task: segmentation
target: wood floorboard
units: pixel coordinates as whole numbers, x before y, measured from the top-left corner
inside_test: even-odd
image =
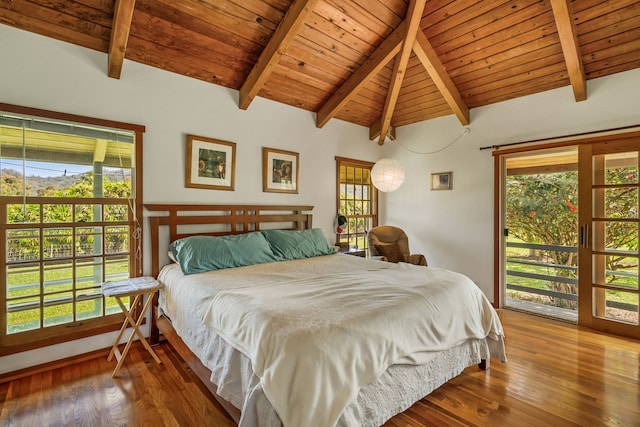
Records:
[[[385,427],[454,426],[640,426],[640,342],[594,332],[565,323],[513,311],[501,310],[500,315],[505,329],[508,363],[493,360],[487,373],[471,367],[405,411],[386,423]],[[0,426],[203,426],[230,427],[235,425],[186,364],[166,342],[154,348],[163,362],[159,366],[139,343],[135,343],[117,378],[110,378],[115,362],[108,362],[102,357],[54,369],[0,384]]]

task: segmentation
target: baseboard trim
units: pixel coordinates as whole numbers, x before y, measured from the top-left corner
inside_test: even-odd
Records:
[[[109,355],[110,347],[98,350],[50,362],[2,374],[0,374],[0,384],[24,378],[36,374],[68,366],[82,362],[102,357],[106,358]]]

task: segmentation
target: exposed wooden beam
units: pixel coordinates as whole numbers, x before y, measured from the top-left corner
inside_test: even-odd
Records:
[[[371,125],[369,130],[370,132],[370,140],[372,140],[379,136],[381,132],[381,121],[376,121]],[[390,125],[385,136],[385,137],[392,141],[396,141],[396,128]]]
[[[417,33],[420,29],[419,25],[426,4],[426,0],[410,0],[405,21],[407,22],[407,30],[406,35],[399,53],[396,57],[392,74],[380,122],[379,141],[378,141],[379,146],[383,144],[391,122],[408,62],[413,49]],[[372,135],[372,129],[370,129],[370,139],[377,137]]]
[[[587,96],[586,89],[586,78],[578,41],[576,28],[573,21],[573,16],[570,9],[569,0],[551,0],[551,4],[567,68],[570,81],[572,86],[576,102],[586,100]]]
[[[404,20],[378,47],[350,77],[330,98],[318,111],[316,115],[316,127],[321,128],[343,108],[358,91],[390,61],[400,50],[401,45],[406,35],[406,23]]]
[[[128,40],[135,4],[135,0],[116,0],[114,10],[108,57],[108,76],[116,79],[120,78]]]
[[[282,56],[288,49],[291,43],[298,33],[308,16],[313,10],[318,0],[294,0],[293,4],[290,6],[281,22],[246,79],[240,90],[239,97],[239,107],[245,111],[252,101],[262,88]]]
[[[414,47],[414,51],[429,75],[449,106],[453,111],[462,125],[466,125],[470,124],[470,118],[469,109],[462,97],[427,38],[422,31],[418,31]]]

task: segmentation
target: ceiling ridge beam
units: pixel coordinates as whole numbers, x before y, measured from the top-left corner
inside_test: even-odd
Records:
[[[295,0],[289,8],[279,25],[240,89],[239,96],[239,107],[245,111],[252,101],[262,88],[282,56],[286,52],[310,13],[312,12],[316,4],[319,0]]]
[[[576,102],[587,100],[586,78],[581,54],[577,38],[577,32],[572,13],[570,9],[569,0],[551,0],[551,4],[568,73],[573,90]]]
[[[420,30],[420,23],[425,6],[427,0],[410,0],[406,18],[407,26],[406,35],[399,53],[396,57],[384,107],[379,124],[380,130],[377,125],[370,128],[370,138],[371,140],[380,135],[378,144],[382,146],[391,125],[391,121],[395,108],[408,62],[411,55],[417,34]]]
[[[422,31],[419,31],[414,46],[414,51],[434,83],[449,106],[453,111],[462,125],[470,125],[470,115],[469,108],[456,87],[429,41]]]
[[[108,77],[119,79],[121,74],[132,21],[133,12],[135,7],[135,0],[116,0],[114,10],[108,55]]]
[[[406,22],[402,21],[398,26],[378,47],[365,61],[329,99],[316,113],[316,127],[321,128],[343,108],[373,76],[377,74],[399,52],[406,33]]]

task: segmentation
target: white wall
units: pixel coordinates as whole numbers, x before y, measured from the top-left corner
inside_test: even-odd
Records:
[[[454,116],[450,116],[400,128],[397,132],[397,142],[384,143],[383,156],[397,158],[407,170],[405,183],[397,191],[383,196],[382,223],[399,225],[409,232],[411,251],[424,253],[430,265],[448,268],[469,275],[493,301],[493,229],[494,207],[492,150],[480,150],[481,147],[596,131],[640,124],[640,69],[588,81],[588,100],[575,103],[571,88],[567,87],[471,110],[470,132],[449,147],[435,154],[417,154],[407,151],[431,152],[445,147],[460,135],[464,129]],[[453,191],[430,191],[429,178],[431,173],[453,171]]]
[[[589,81],[587,102],[575,103],[570,87],[472,110],[470,132],[451,146],[435,154],[415,154],[405,149],[428,153],[446,146],[460,134],[463,128],[453,116],[446,117],[397,129],[397,142],[388,142],[381,148],[368,140],[368,129],[334,120],[321,129],[316,129],[313,114],[256,97],[246,112],[237,108],[237,92],[126,61],[120,81],[106,77],[107,55],[0,25],[0,102],[144,125],[144,202],[315,204],[314,226],[322,227],[330,238],[335,206],[335,155],[373,161],[386,157],[396,157],[407,169],[406,181],[398,191],[381,195],[381,224],[396,224],[407,230],[413,251],[425,253],[431,266],[445,267],[467,274],[492,298],[493,288],[493,160],[490,150],[480,152],[479,147],[631,125],[640,123],[640,70]],[[236,142],[237,146],[236,188],[234,192],[191,189],[184,188],[185,137],[187,133]],[[263,193],[261,189],[261,150],[263,146],[300,152],[300,191],[299,195]],[[0,358],[0,374],[72,355],[110,346],[115,333]],[[431,172],[453,171],[453,191],[429,191],[428,179]]]
[[[0,25],[0,102],[130,123],[146,126],[143,157],[144,203],[205,203],[314,204],[314,226],[323,228],[330,242],[334,239],[332,227],[335,214],[335,155],[374,161],[377,157],[366,128],[334,120],[321,129],[315,128],[315,118],[312,113],[259,98],[245,111],[238,108],[236,91],[166,72],[125,60],[121,80],[107,78],[107,55]],[[186,133],[236,142],[236,191],[221,191],[184,188]],[[262,146],[299,152],[299,194],[262,193]],[[111,333],[78,341],[0,358],[0,374],[53,360],[110,346],[116,334]],[[149,273],[149,254],[145,251],[145,273]]]

